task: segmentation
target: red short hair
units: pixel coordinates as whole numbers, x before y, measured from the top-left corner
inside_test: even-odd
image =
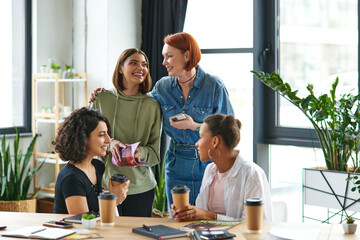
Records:
[[[188,33],[184,32],[179,32],[181,33],[170,34],[172,35],[167,35],[164,39],[164,43],[176,48],[180,50],[184,53],[189,50],[189,56],[190,60],[189,61],[185,67],[185,70],[189,71],[193,68],[197,66],[201,59],[201,51],[199,46],[197,42],[193,36]]]

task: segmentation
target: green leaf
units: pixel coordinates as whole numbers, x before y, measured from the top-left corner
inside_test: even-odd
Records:
[[[20,148],[20,133],[16,128],[16,135],[13,142],[14,150],[13,154],[10,153],[10,144],[6,144],[6,136],[4,135],[2,139],[1,149],[0,156],[0,172],[1,176],[0,189],[0,200],[23,200],[27,199],[29,189],[33,178],[35,173],[44,165],[44,161],[38,166],[35,169],[29,168],[30,159],[32,156],[33,151],[37,136],[34,137],[28,147],[25,155],[23,160],[23,152]],[[39,189],[35,189],[35,193]]]

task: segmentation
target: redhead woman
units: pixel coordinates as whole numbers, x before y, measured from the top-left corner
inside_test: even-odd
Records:
[[[59,128],[58,133],[53,144],[57,153],[59,153],[61,159],[68,162],[60,172],[57,178],[55,188],[55,194],[54,213],[73,214],[78,214],[91,211],[95,213],[99,211],[98,201],[97,197],[102,190],[101,185],[103,175],[105,167],[101,161],[93,158],[96,156],[102,157],[106,155],[107,149],[110,142],[110,126],[108,120],[100,112],[83,107],[83,108],[73,111],[70,116],[66,118]],[[126,198],[126,194],[128,190],[129,181],[114,187],[110,186],[110,192],[117,194],[117,203],[121,203]]]
[[[249,198],[261,198],[264,203],[263,219],[267,221],[272,221],[272,206],[270,188],[264,171],[254,163],[243,159],[238,150],[234,150],[240,140],[240,134],[241,122],[231,115],[215,114],[206,118],[200,129],[200,138],[196,144],[202,163],[212,161],[206,168],[200,191],[196,201],[196,206],[191,205],[180,209],[175,209],[172,205],[172,213],[177,221],[190,221],[202,219],[213,220],[246,220],[244,201]]]
[[[195,146],[199,138],[199,130],[202,123],[207,116],[215,113],[234,114],[227,90],[221,79],[213,75],[207,73],[198,65],[201,58],[201,51],[195,39],[188,33],[183,32],[165,36],[162,52],[164,58],[163,63],[167,70],[168,76],[163,78],[158,81],[149,95],[160,103],[161,108],[164,120],[163,124],[165,132],[171,139],[169,147],[166,155],[165,179],[166,187],[166,191],[169,207],[172,202],[170,190],[177,185],[185,185],[190,188],[190,203],[194,204],[197,196],[199,192],[205,168],[209,162],[201,162]],[[183,112],[186,118],[180,121],[173,121],[170,117]]]
[[[123,216],[134,216],[151,217],[155,191],[156,181],[151,168],[160,162],[159,143],[160,145],[161,115],[161,111],[158,102],[151,98],[145,94],[151,89],[151,78],[149,72],[149,63],[147,57],[141,50],[135,48],[131,48],[122,52],[117,61],[113,75],[112,80],[114,88],[97,94],[98,95],[93,103],[92,107],[99,110],[109,119],[111,127],[111,136],[110,151],[105,160],[105,173],[103,179],[103,187],[106,187],[110,177],[116,173],[124,175],[130,180],[128,195],[126,199],[122,204],[118,205],[119,214]],[[117,158],[118,153],[127,145],[137,142],[141,142],[135,151],[135,161],[148,163],[148,165],[143,165],[134,167],[122,166],[115,166],[112,162],[112,157]]]

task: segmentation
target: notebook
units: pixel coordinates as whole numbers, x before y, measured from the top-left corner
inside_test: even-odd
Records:
[[[150,226],[134,228],[133,227],[132,232],[145,236],[156,239],[167,239],[187,236],[187,232],[177,229],[163,225],[152,225]]]
[[[48,239],[57,239],[62,238],[71,234],[75,233],[75,230],[71,230],[58,228],[51,228],[40,226],[35,226],[31,227],[24,227],[14,231],[11,231],[2,233],[2,236],[13,237],[27,238]]]
[[[90,239],[99,238],[103,238],[103,236],[95,232],[88,229],[75,229],[75,233],[67,236],[61,239],[64,239],[62,240],[69,239]]]
[[[76,215],[64,218],[63,221],[73,223],[81,223],[82,215],[83,214],[78,214]],[[91,213],[94,214],[98,222],[100,220],[100,216],[99,213],[91,212],[86,213],[89,214]]]

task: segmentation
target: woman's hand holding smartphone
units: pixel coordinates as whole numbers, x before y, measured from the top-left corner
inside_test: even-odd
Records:
[[[174,122],[179,121],[186,119],[186,117],[183,113],[179,113],[179,114],[174,115],[170,117],[172,121],[176,121]]]

